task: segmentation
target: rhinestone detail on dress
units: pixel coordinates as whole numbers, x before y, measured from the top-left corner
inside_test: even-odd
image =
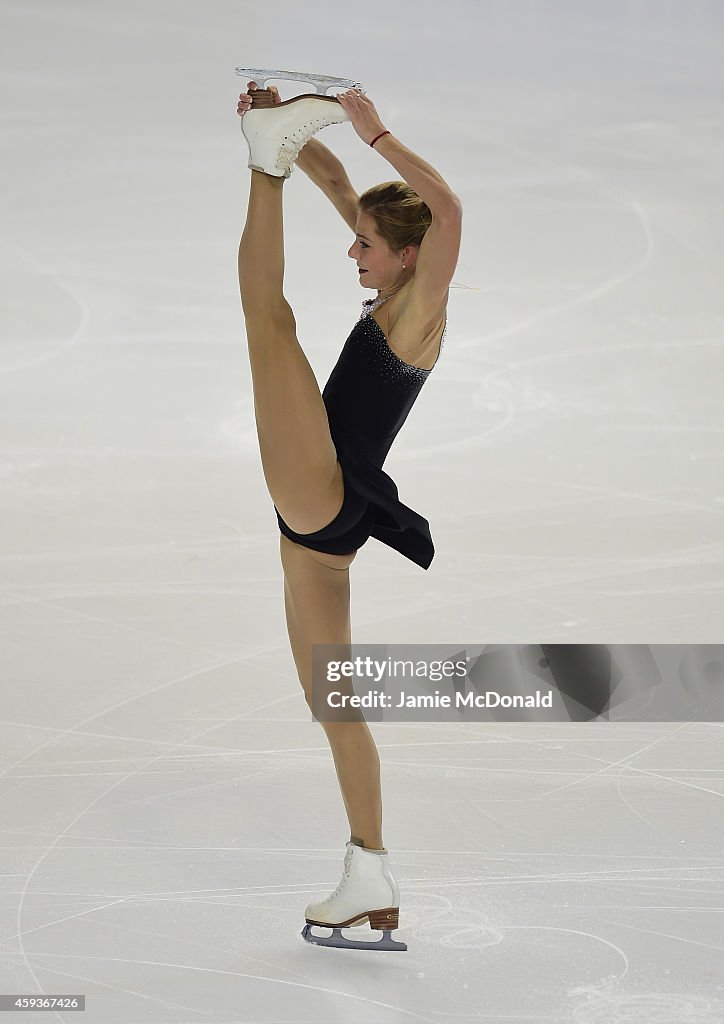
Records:
[[[371,322],[373,335],[384,365],[384,377],[389,380],[415,380],[423,383],[433,370],[413,366],[402,359],[392,350],[382,329],[370,314],[384,304],[390,296],[381,299],[379,297],[363,300],[363,309],[358,322],[365,320]],[[438,352],[441,354],[447,330],[447,314]]]

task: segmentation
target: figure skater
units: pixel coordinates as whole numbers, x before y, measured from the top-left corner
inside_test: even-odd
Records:
[[[238,270],[253,386],[255,416],[264,475],[278,520],[286,618],[292,654],[307,703],[312,707],[312,644],[351,644],[349,567],[359,549],[371,535],[427,569],[435,553],[427,520],[400,501],[395,483],[380,467],[438,357],[445,333],[448,292],[459,253],[462,213],[460,201],[434,169],[385,129],[371,100],[356,88],[334,97],[306,94],[283,102],[275,86],[262,90],[251,80],[236,109],[250,150],[251,183],[247,217],[239,249]],[[305,940],[325,945],[406,949],[389,937],[399,923],[399,892],[383,842],[379,753],[365,720],[322,723],[330,745],[350,828],[342,880],[330,898],[306,907]],[[295,162],[328,197],[356,237],[347,254],[356,263],[361,287],[375,291],[347,340],[322,394],[297,337],[295,316],[284,295],[283,186]],[[312,136],[322,127],[347,121],[405,180],[387,181],[357,196],[340,161]],[[379,942],[350,942],[339,929],[368,923],[385,934]],[[313,924],[333,928],[333,937],[320,937],[310,930]]]

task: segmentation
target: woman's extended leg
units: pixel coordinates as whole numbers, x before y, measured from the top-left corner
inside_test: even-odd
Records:
[[[270,495],[285,522],[297,533],[311,533],[330,523],[341,509],[344,496],[344,484],[319,387],[311,367],[297,339],[294,314],[283,293],[284,253],[283,226],[283,179],[252,170],[247,219],[240,244],[238,264],[241,298],[245,321],[254,394],[255,415],[263,470]]]
[[[351,640],[349,589],[349,565],[355,555],[331,556],[305,548],[280,535],[280,550],[285,579],[285,608],[290,641],[295,662],[308,704],[312,705],[312,644],[349,644]],[[366,722],[353,722],[321,722],[330,744],[350,827],[352,841],[369,849],[382,850],[382,810],[379,754]]]

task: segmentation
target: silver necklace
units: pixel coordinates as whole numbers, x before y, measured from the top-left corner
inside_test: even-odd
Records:
[[[366,312],[372,312],[379,308],[383,304],[397,294],[401,289],[398,290],[388,295],[383,297],[379,295],[373,299],[369,299],[363,300],[363,303],[366,307]]]

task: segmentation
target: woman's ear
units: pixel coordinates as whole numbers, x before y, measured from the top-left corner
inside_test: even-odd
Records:
[[[403,261],[407,266],[407,267],[414,266],[416,262],[418,251],[418,247],[412,246],[408,246],[402,251]]]

